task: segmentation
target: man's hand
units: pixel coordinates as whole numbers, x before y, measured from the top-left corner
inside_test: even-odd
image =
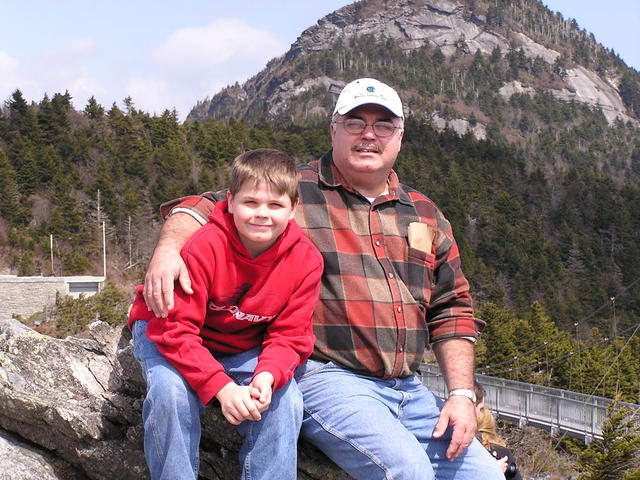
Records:
[[[254,400],[259,411],[264,412],[269,407],[272,396],[272,389],[274,381],[273,375],[270,373],[265,371],[260,373],[255,376],[250,384],[250,386],[255,388],[260,395]]]
[[[461,396],[452,396],[446,402],[441,412],[440,416],[433,433],[433,438],[440,438],[445,432],[449,426],[452,428],[452,437],[446,453],[448,460],[452,461],[461,455],[468,447],[474,438],[477,426],[475,405],[469,398]]]
[[[473,440],[477,426],[475,405],[469,398],[462,396],[452,396],[446,401],[434,430],[433,436],[438,439],[444,434],[448,427],[452,427],[452,438],[446,453],[448,459],[452,461],[461,455]],[[450,391],[456,389],[473,389],[473,374],[474,346],[472,342],[461,338],[456,338],[434,343],[433,349]]]
[[[187,269],[180,255],[181,248],[189,237],[201,226],[190,214],[178,213],[168,218],[162,228],[159,239],[145,277],[143,294],[147,307],[158,317],[166,317],[169,311],[174,305],[174,283],[176,279],[180,282],[183,291],[189,295],[193,293]]]
[[[150,262],[145,277],[143,295],[148,308],[153,311],[155,316],[165,318],[174,305],[174,283],[177,278],[184,292],[188,294],[192,294],[191,283],[186,266],[179,252],[168,248],[160,248],[158,245]]]
[[[261,419],[260,412],[254,400],[261,394],[254,387],[248,386],[240,386],[232,382],[230,382],[221,389],[216,395],[221,405],[223,415],[228,422],[233,425],[237,425],[241,423],[245,420],[252,420],[257,421]]]

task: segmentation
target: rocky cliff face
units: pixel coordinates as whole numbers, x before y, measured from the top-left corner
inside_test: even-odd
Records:
[[[405,50],[415,49],[428,44],[439,46],[445,55],[453,55],[460,47],[462,42],[466,43],[467,53],[473,53],[477,50],[489,54],[498,46],[505,52],[508,48],[508,41],[500,35],[487,29],[485,19],[467,11],[464,2],[456,2],[445,0],[417,1],[405,0],[392,2],[376,1],[363,2],[345,7],[321,19],[316,26],[307,29],[293,45],[286,57],[288,61],[306,53],[330,49],[337,38],[348,39],[365,35],[394,40]]]
[[[200,120],[209,117],[220,119],[234,117],[251,119],[254,115],[263,120],[273,120],[291,111],[291,103],[305,102],[305,116],[311,114],[328,117],[335,96],[346,82],[341,75],[311,77],[295,71],[294,64],[304,57],[322,52],[330,54],[336,41],[340,40],[346,45],[354,39],[368,35],[382,43],[389,39],[406,52],[427,46],[438,47],[445,56],[462,55],[473,56],[477,50],[488,56],[497,46],[503,54],[521,49],[526,57],[532,59],[538,58],[552,66],[561,56],[560,52],[533,40],[526,32],[493,27],[487,22],[486,15],[477,13],[469,6],[471,2],[443,0],[365,0],[345,7],[319,20],[317,24],[304,31],[283,57],[272,60],[266,68],[243,85],[225,89],[209,100],[200,103],[191,111],[190,118]],[[602,110],[610,125],[617,120],[636,122],[622,101],[614,78],[606,78],[579,65],[565,71],[561,79],[562,88],[532,84],[524,86],[534,92],[546,89],[563,102],[577,101]],[[411,90],[403,91],[399,89],[409,111],[428,119],[431,115],[422,104],[411,102]],[[304,95],[313,90],[314,96]]]
[[[103,480],[148,478],[142,446],[141,408],[145,389],[137,362],[133,359],[129,333],[126,327],[112,328],[102,322],[91,324],[89,338],[80,339],[71,337],[61,340],[42,335],[12,319],[0,321],[0,479],[5,480],[73,480],[88,479]],[[236,458],[241,443],[234,429],[223,420],[217,407],[207,407],[203,415],[203,437],[201,447],[201,478],[216,480],[240,477]],[[300,448],[299,479],[348,478],[320,453],[308,445]]]

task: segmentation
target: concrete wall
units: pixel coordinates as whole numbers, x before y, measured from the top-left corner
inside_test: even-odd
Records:
[[[71,295],[77,298],[81,292],[88,296],[95,294],[97,290],[94,285],[100,286],[104,280],[104,277],[93,277],[89,276],[75,277],[32,277],[0,276],[0,318],[6,318],[16,315],[20,315],[26,318],[54,304],[57,291],[65,295]],[[78,289],[78,284],[84,288]]]

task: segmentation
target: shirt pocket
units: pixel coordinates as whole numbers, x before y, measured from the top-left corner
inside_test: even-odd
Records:
[[[434,285],[435,257],[434,253],[428,253],[418,249],[408,246],[407,250],[405,274],[405,281],[406,285],[414,299],[421,303],[428,305],[431,297],[431,292]]]

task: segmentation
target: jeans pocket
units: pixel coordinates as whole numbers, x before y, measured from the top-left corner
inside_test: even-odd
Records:
[[[337,368],[333,362],[324,362],[313,360],[307,360],[303,370],[296,377],[297,380],[301,380],[312,375],[320,373],[323,371],[334,368]]]

